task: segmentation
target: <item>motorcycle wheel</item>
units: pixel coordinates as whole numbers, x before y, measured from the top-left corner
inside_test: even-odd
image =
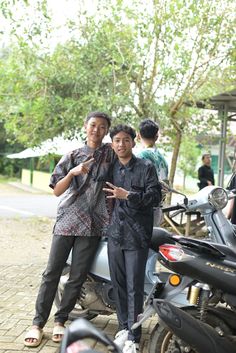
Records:
[[[187,350],[180,350],[179,345],[179,341],[184,342],[178,338],[170,331],[169,331],[167,327],[161,324],[157,323],[152,331],[149,342],[148,353],[169,353],[178,351],[173,348],[173,340],[176,345],[181,353]],[[222,331],[226,334],[231,335],[233,334],[231,330],[221,319],[211,313],[207,313],[206,323],[214,327],[220,327]],[[198,312],[194,309],[186,308],[186,309],[190,315],[197,316]],[[193,349],[187,351],[190,353],[198,353]],[[190,347],[186,343],[185,347]],[[184,346],[182,343],[181,346]]]
[[[97,314],[93,314],[88,312],[86,312],[86,308],[82,307],[77,300],[77,304],[76,302],[74,309],[70,312],[68,319],[68,320],[72,321],[81,317],[87,319],[87,320],[91,320],[97,316]],[[63,292],[63,287],[59,282],[54,302],[58,310],[60,304]],[[70,266],[67,265],[63,270],[62,275],[68,277],[70,269]]]

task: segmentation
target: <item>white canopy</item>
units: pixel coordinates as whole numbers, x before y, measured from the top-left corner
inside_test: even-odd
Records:
[[[7,157],[12,159],[16,158],[18,159],[34,157],[38,157],[47,155],[51,153],[54,154],[62,155],[66,153],[82,146],[83,145],[83,141],[79,138],[71,140],[66,139],[61,136],[48,140],[44,141],[40,146],[32,148],[28,148],[18,153],[11,154],[7,155]]]
[[[28,148],[18,153],[11,154],[7,155],[7,157],[13,159],[15,158],[20,159],[34,157],[38,157],[47,155],[51,153],[52,154],[63,155],[67,153],[84,145],[84,143],[80,137],[78,137],[72,140],[66,139],[62,136],[58,136],[58,137],[44,141],[40,146],[32,148]],[[110,139],[108,135],[104,138],[104,142],[110,142]]]

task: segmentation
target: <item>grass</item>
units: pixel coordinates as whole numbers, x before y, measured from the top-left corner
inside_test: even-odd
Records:
[[[19,181],[19,179],[15,177],[11,177],[4,175],[0,174],[0,183],[5,183],[13,181]]]

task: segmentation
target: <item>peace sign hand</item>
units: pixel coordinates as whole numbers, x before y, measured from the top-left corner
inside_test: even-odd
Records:
[[[116,186],[109,182],[106,182],[106,184],[111,188],[103,188],[103,191],[111,193],[112,195],[107,196],[107,198],[111,198],[122,199],[127,200],[128,199],[129,191],[126,190],[120,187],[116,187]]]

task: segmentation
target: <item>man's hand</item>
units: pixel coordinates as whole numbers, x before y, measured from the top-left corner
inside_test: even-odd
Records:
[[[88,160],[71,169],[69,173],[73,176],[77,176],[81,174],[88,174],[91,166],[91,164],[94,160],[94,158],[92,158]]]
[[[104,191],[111,193],[112,195],[107,196],[107,198],[111,198],[122,199],[127,200],[129,193],[130,192],[120,187],[116,187],[116,186],[109,182],[106,182],[106,183],[110,188],[111,189],[105,188],[103,188],[103,192]]]

